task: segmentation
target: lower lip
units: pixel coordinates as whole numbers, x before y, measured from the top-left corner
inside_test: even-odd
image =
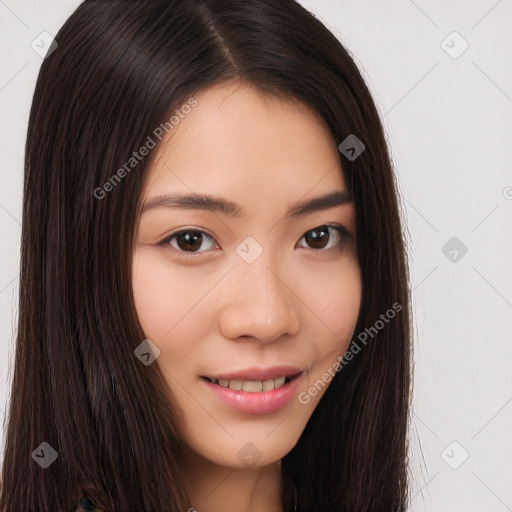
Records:
[[[223,402],[242,412],[250,414],[270,414],[278,411],[286,406],[293,398],[296,394],[298,386],[304,374],[303,372],[300,376],[292,380],[279,388],[270,391],[254,392],[246,392],[233,390],[229,387],[225,388],[217,384],[214,384],[205,379],[201,379]]]

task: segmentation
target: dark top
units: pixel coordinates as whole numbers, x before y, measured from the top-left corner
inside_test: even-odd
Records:
[[[80,499],[75,512],[101,512],[96,503],[91,499],[86,497],[85,497],[80,498]]]

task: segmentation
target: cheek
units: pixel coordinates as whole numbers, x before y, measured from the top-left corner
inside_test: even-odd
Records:
[[[343,353],[348,345],[354,331],[360,307],[362,292],[360,268],[355,260],[343,261],[343,268],[334,270],[327,268],[324,272],[315,274],[315,279],[304,286],[303,300],[314,315],[307,315],[311,319],[308,326],[313,330],[311,334],[316,341],[317,355],[320,356],[333,353]]]
[[[206,295],[214,283],[214,276],[209,277],[197,272],[169,264],[166,260],[143,250],[138,250],[134,252],[133,269],[133,290],[136,310],[142,327],[146,336],[150,339],[154,339],[157,344],[159,340],[170,338],[185,318]]]
[[[336,373],[337,363],[345,353],[353,336],[359,312],[362,293],[361,276],[359,267],[355,260],[344,266],[343,272],[329,270],[325,275],[316,275],[315,286],[307,286],[308,306],[317,314],[307,316],[311,319],[307,329],[309,334],[306,338],[313,340],[314,354],[313,358],[314,363],[297,398],[299,403],[308,410],[311,415],[330,385]]]
[[[176,295],[169,287],[167,283],[172,282],[174,287],[182,292],[186,290],[179,281],[179,276],[172,276],[173,280],[169,282],[169,276],[161,264],[137,252],[134,256],[133,271],[133,290],[136,310],[142,327],[146,336],[154,342],[163,336],[166,331],[172,328],[177,319],[180,306],[180,301]]]

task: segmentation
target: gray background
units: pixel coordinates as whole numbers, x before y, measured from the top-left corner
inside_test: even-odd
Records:
[[[413,295],[416,327],[414,409],[411,434],[412,511],[512,511],[512,436],[512,346],[508,332],[512,316],[512,277],[510,270],[512,203],[512,30],[512,0],[451,1],[389,0],[384,5],[366,0],[302,0],[338,37],[353,54],[368,83],[382,115],[398,175],[409,236]],[[18,285],[23,156],[29,110],[36,78],[42,59],[30,46],[45,31],[54,35],[80,2],[75,0],[30,1],[0,0],[0,104],[2,115],[0,121],[1,173],[0,178],[0,233],[2,242],[0,273],[0,414],[4,414],[12,371]]]

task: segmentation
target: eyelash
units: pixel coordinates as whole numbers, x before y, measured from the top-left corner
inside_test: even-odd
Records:
[[[349,231],[344,226],[329,224],[323,224],[309,230],[301,237],[299,241],[305,238],[308,233],[326,228],[330,228],[335,230],[341,238],[339,242],[334,247],[318,249],[311,248],[310,251],[317,253],[325,253],[337,249],[341,250],[345,248],[351,235]],[[208,233],[202,230],[191,228],[190,228],[177,231],[163,239],[163,240],[156,245],[161,246],[170,246],[170,241],[180,234],[193,232],[205,235],[212,240],[215,241],[214,237]],[[173,247],[174,251],[181,257],[188,258],[196,258],[201,254],[209,252],[209,250],[205,251],[184,251],[178,248]],[[331,236],[328,243],[329,243],[332,237]]]

